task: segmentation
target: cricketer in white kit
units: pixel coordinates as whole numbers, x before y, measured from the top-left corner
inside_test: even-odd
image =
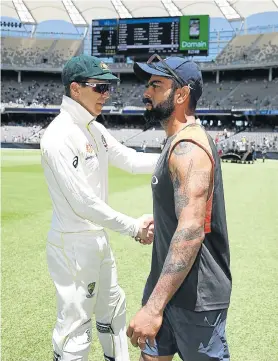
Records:
[[[87,361],[92,337],[92,327],[91,316],[95,314],[98,336],[104,352],[104,359],[110,361],[129,361],[128,346],[126,335],[126,308],[124,291],[118,286],[116,265],[104,227],[132,237],[138,237],[144,243],[151,243],[153,236],[152,217],[145,216],[135,219],[114,210],[107,204],[108,184],[108,163],[132,173],[152,173],[158,159],[158,154],[139,153],[122,145],[99,123],[95,119],[109,95],[109,83],[116,78],[100,60],[90,56],[82,55],[70,59],[63,70],[62,78],[68,95],[63,97],[60,113],[47,128],[41,141],[42,164],[53,205],[53,215],[47,243],[47,256],[49,271],[56,288],[57,302],[57,320],[53,334],[54,361]]]

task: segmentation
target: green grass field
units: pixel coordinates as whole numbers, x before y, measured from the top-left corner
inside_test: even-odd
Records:
[[[37,151],[2,151],[2,357],[2,361],[52,361],[51,333],[55,320],[55,296],[54,289],[48,274],[45,251],[46,239],[51,217],[51,205],[40,164],[40,157]],[[231,250],[231,263],[233,278],[233,288],[231,305],[228,317],[228,337],[232,361],[278,361],[278,229],[278,161],[267,161],[263,164],[260,160],[255,165],[223,164],[223,173],[228,224]],[[151,246],[142,246],[127,237],[109,231],[111,242],[117,262],[120,283],[126,292],[127,300],[128,320],[139,309],[142,291],[150,266]],[[150,186],[150,176],[132,176],[116,169],[110,169],[110,205],[118,210],[133,216],[139,216],[144,213],[151,213],[152,205]],[[99,361],[103,359],[95,331],[90,360]],[[137,349],[130,347],[131,361],[137,361],[139,353]]]

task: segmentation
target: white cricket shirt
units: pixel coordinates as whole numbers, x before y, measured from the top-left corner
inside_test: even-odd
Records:
[[[45,176],[53,206],[53,212],[51,229],[61,232],[79,232],[91,230],[100,230],[104,227],[133,237],[137,235],[139,227],[137,220],[114,210],[107,204],[108,186],[108,163],[131,173],[153,173],[159,154],[139,153],[121,144],[108,132],[104,126],[97,122],[87,110],[69,97],[64,96],[61,107],[61,112],[51,123],[47,128],[41,140],[41,158]]]

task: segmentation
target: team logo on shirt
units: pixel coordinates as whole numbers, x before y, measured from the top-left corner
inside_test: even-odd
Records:
[[[76,155],[73,159],[73,163],[72,163],[75,169],[76,167],[77,169],[78,163],[78,158]]]
[[[87,160],[95,158],[96,155],[92,145],[88,143],[86,145],[86,153],[85,160]]]
[[[88,143],[86,145],[86,152],[89,153],[94,153],[94,150],[92,145]]]
[[[154,175],[152,178],[152,182],[150,182],[154,185],[158,184],[158,178]]]
[[[97,283],[93,282],[87,285],[89,286],[87,286],[88,294],[85,296],[88,298],[92,298],[94,296],[93,291],[94,293],[95,285]]]
[[[108,150],[108,145],[104,136],[102,134],[101,139],[106,150],[107,153]]]

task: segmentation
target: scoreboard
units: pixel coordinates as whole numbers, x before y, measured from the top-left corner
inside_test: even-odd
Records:
[[[142,18],[113,19],[101,20],[92,20],[92,56],[106,57],[118,55],[131,56],[148,55],[154,53],[159,53],[162,55],[169,55],[175,53],[183,53],[183,55],[208,55],[209,33],[209,15],[196,15],[192,16],[170,17]]]
[[[112,56],[116,55],[117,51],[118,24],[117,19],[113,19],[109,20],[93,20],[92,25],[92,55],[97,56]]]
[[[153,18],[131,19],[119,19],[118,40],[118,54],[127,53],[130,55],[154,53],[154,52],[165,53],[165,54],[169,53],[178,52],[179,48],[179,17],[173,18]]]

